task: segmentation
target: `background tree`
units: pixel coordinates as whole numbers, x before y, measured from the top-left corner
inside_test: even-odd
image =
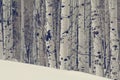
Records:
[[[85,72],[105,77],[114,79],[115,80],[119,80],[120,70],[119,68],[120,64],[120,50],[119,48],[120,44],[119,37],[120,39],[119,19],[119,0],[28,0],[30,1],[24,0],[0,0],[0,58],[5,60],[9,60],[39,65],[56,68],[68,70],[73,70]]]
[[[111,73],[111,78],[115,80],[119,79],[118,78],[118,74],[119,68],[118,61],[119,49],[119,45],[118,32],[117,17],[117,0],[109,0],[109,4],[110,18],[110,46],[111,56],[111,60],[110,67],[111,65],[110,69],[111,69],[110,75]]]

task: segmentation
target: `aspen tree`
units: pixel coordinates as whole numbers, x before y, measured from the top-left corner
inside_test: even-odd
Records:
[[[88,29],[87,31],[87,26],[85,26],[89,24],[86,23],[87,18],[86,20],[86,16],[85,12],[86,10],[85,9],[86,5],[85,0],[79,0],[79,6],[78,21],[78,69],[83,72],[88,72],[89,71],[88,68],[89,70],[88,65],[88,45],[87,38],[89,40],[87,37],[87,32],[90,30]]]
[[[3,0],[3,28],[4,32],[3,30],[4,34],[4,46],[3,44],[4,50],[3,54],[4,56],[3,55],[4,59],[5,59],[9,60],[7,59],[11,60],[13,56],[13,30],[12,21],[11,8],[11,0]]]
[[[53,20],[53,27],[54,33],[53,34],[55,41],[55,54],[56,64],[56,68],[59,68],[59,61],[60,63],[59,59],[60,53],[59,55],[60,51],[60,30],[61,22],[60,24],[61,10],[61,0],[54,0],[54,3],[52,11],[53,11],[53,18],[52,16]]]
[[[55,42],[54,40],[55,46],[55,56],[56,64],[56,68],[59,68],[59,61],[60,63],[59,59],[60,45],[60,24],[61,10],[61,0],[53,0],[53,4],[54,4],[52,7],[52,12],[54,13],[52,13],[53,27],[53,35]]]
[[[46,34],[45,38],[46,42],[46,47],[48,58],[48,65],[49,67],[53,67],[56,68],[56,64],[55,55],[55,42],[53,34],[53,24],[52,15],[53,17],[52,13],[53,15],[52,9],[54,8],[52,8],[54,4],[53,5],[53,0],[46,0],[46,25],[45,26],[46,30]]]
[[[11,2],[11,6],[12,10],[11,11],[12,19],[13,33],[12,32],[13,36],[13,49],[14,53],[13,54],[13,58],[19,61],[21,61],[21,57],[20,59],[21,53],[20,55],[21,51],[21,37],[19,36],[21,36],[20,32],[21,24],[21,1],[19,0],[12,0]]]
[[[71,55],[70,57],[71,49],[71,42],[70,38],[71,40],[70,36],[71,38],[70,32],[71,34],[71,28],[70,21],[71,17],[70,12],[70,4],[71,6],[70,1],[72,0],[62,0],[61,3],[61,31],[60,36],[61,34],[60,39],[60,69],[68,69],[66,70],[70,69],[70,63],[69,65],[70,61],[70,59]]]
[[[20,51],[21,50],[20,54],[21,54],[20,58],[21,62],[26,62],[26,55],[25,57],[26,52],[25,41],[25,28],[24,23],[25,25],[24,18],[24,11],[25,13],[24,4],[24,0],[21,0],[21,22],[20,33],[21,43],[20,41],[21,45]]]
[[[71,43],[72,47],[71,45],[72,49],[71,47],[70,60],[70,69],[73,70],[77,70],[77,61],[78,47],[77,49],[78,41],[78,30],[77,29],[78,25],[77,21],[78,23],[78,17],[77,19],[78,11],[78,7],[77,0],[73,0],[75,1],[71,0],[71,10],[69,10],[73,13],[70,13],[70,15],[72,19],[70,20],[71,22],[71,34],[70,32],[71,36],[70,39],[71,37]]]
[[[36,32],[36,20],[35,19],[37,12],[36,6],[38,6],[40,0],[39,1],[35,0],[34,0],[33,7],[33,24],[32,22],[33,28],[33,42],[32,47],[33,59],[33,63],[36,64],[37,56],[38,56],[37,53],[37,45]],[[37,1],[38,4],[36,4]],[[38,27],[38,26],[37,25],[37,27]]]
[[[94,57],[92,53],[93,53],[93,38],[92,40],[93,37],[91,31],[92,30],[91,27],[91,0],[84,0],[84,4],[85,2],[84,7],[84,33],[85,37],[83,38],[85,38],[84,43],[85,41],[85,47],[84,48],[86,49],[84,49],[86,53],[86,66],[88,69],[87,70],[89,71],[86,71],[92,74],[94,74],[93,70],[94,68],[93,61],[94,63]]]
[[[106,69],[107,65],[106,66],[107,61],[106,54],[107,56],[106,51],[106,36],[109,36],[107,35],[106,35],[106,31],[104,30],[108,27],[105,26],[105,0],[100,0],[99,3],[99,7],[100,19],[101,33],[101,39],[102,49],[102,53],[104,53],[100,55],[103,56],[103,69],[105,73]],[[108,29],[108,31],[109,31],[109,30]],[[108,34],[109,34],[109,33],[108,32]],[[103,76],[104,76],[104,75],[103,74]]]
[[[89,42],[91,43],[91,40],[90,39],[91,39],[91,31],[90,30],[91,29],[91,0],[84,0],[84,35],[85,35],[85,39],[84,42],[85,42],[84,49],[85,50],[85,54],[87,55],[85,56],[86,58],[85,64],[86,64],[86,69],[89,71],[86,71],[86,72],[89,72],[91,67],[92,60],[91,60],[91,54],[90,54],[91,53],[91,44],[89,44]],[[90,40],[90,41],[89,41]]]
[[[109,12],[109,3],[108,5],[109,0],[105,0],[105,25],[104,29],[105,33],[104,32],[105,40],[105,50],[106,56],[104,56],[106,59],[106,63],[105,61],[106,68],[104,73],[105,77],[108,77],[109,79],[110,75],[109,72],[110,74],[110,25]]]
[[[117,19],[118,31],[119,39],[120,41],[120,13],[119,15],[120,11],[120,0],[117,0]],[[119,68],[120,66],[120,54],[119,53],[118,58],[119,62],[118,60],[119,63]],[[119,75],[117,76],[120,76],[120,68],[119,71]],[[120,42],[119,41],[119,46],[120,46]],[[120,77],[117,79],[120,80]],[[119,51],[120,53],[120,48]]]
[[[103,76],[103,56],[102,49],[102,45],[101,36],[102,38],[101,34],[101,30],[102,28],[100,24],[100,11],[99,10],[100,6],[99,1],[101,0],[91,0],[91,15],[92,25],[91,23],[92,28],[93,42],[93,48],[94,62],[94,67],[93,71],[96,75]]]
[[[33,1],[35,0],[28,0],[30,1],[24,0],[24,33],[25,35],[24,36],[25,40],[26,54],[24,54],[26,64],[27,63],[28,63],[34,64],[34,60],[33,56],[34,58],[33,53],[34,55],[33,50],[33,30],[34,32],[33,27],[33,16],[32,18],[33,14]]]
[[[45,20],[44,16],[45,8],[44,7],[45,1],[41,0],[35,0],[34,4],[33,19],[34,33],[34,40],[35,46],[32,47],[35,49],[36,53],[36,55],[33,51],[34,55],[35,60],[34,58],[35,61],[35,64],[40,65],[46,65],[46,59],[45,61],[46,56],[45,56],[44,41],[44,25],[45,21],[44,18]]]
[[[78,69],[83,72],[85,72],[85,68],[86,64],[84,63],[86,59],[85,56],[86,56],[84,50],[85,52],[84,47],[85,43],[84,42],[85,38],[84,37],[84,26],[85,28],[84,21],[85,23],[84,14],[85,16],[84,11],[85,13],[84,8],[84,0],[79,0],[79,7],[78,20]],[[88,71],[88,70],[87,69],[87,71]]]
[[[119,45],[118,32],[117,17],[117,0],[109,0],[109,4],[110,18],[110,44],[111,58],[110,67],[111,71],[110,74],[111,79],[116,80],[118,80],[118,74],[119,68],[118,61],[119,49]]]
[[[0,0],[0,22],[1,20],[0,25],[0,59],[4,58],[3,57],[3,48],[4,42],[4,38],[2,37],[4,37],[3,33],[4,35],[3,30],[3,5],[2,0]]]

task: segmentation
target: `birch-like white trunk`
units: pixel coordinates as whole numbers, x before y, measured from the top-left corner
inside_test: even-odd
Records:
[[[86,5],[85,0],[79,0],[79,7],[78,22],[78,69],[83,72],[89,72],[88,63],[88,39],[89,41],[88,37],[87,32],[88,34],[89,29],[87,29],[87,26],[89,22],[87,24],[86,21],[87,20],[86,17],[87,12],[85,15],[86,9],[85,11],[86,7],[85,9]]]
[[[90,40],[91,39],[91,32],[90,29],[91,29],[91,0],[84,0],[85,2],[84,3],[85,5],[84,6],[85,13],[84,14],[85,14],[84,20],[85,19],[84,26],[86,27],[84,28],[85,34],[84,35],[85,35],[85,40],[84,41],[85,41],[85,45],[84,46],[85,47],[86,61],[85,62],[86,63],[86,68],[88,71],[85,72],[90,72],[91,64],[93,62],[91,61],[91,40]],[[90,40],[90,41],[89,40]]]
[[[80,71],[87,72],[85,71],[86,67],[85,60],[86,60],[85,55],[86,57],[84,47],[85,44],[84,39],[85,41],[84,30],[85,25],[84,22],[85,22],[84,15],[85,17],[84,11],[85,13],[84,6],[84,0],[79,0],[79,8],[78,21],[78,68]]]
[[[38,27],[36,24],[35,15],[36,17],[37,11],[36,7],[40,5],[35,4],[37,3],[36,2],[39,4],[39,2],[40,0],[39,1],[35,0],[34,0],[33,7],[33,24],[32,22],[33,28],[33,42],[32,46],[33,60],[34,64],[36,64],[37,56],[38,56],[37,53],[37,46],[38,42],[37,44],[36,33],[36,25]],[[38,34],[39,34],[39,33],[38,32]],[[38,49],[39,49],[39,48],[38,47]]]
[[[92,25],[91,23],[92,28],[93,42],[93,48],[94,62],[94,67],[93,71],[96,75],[103,76],[103,57],[102,48],[102,44],[101,37],[102,37],[101,34],[102,36],[101,31],[102,33],[101,29],[102,29],[100,22],[100,11],[99,10],[100,6],[99,1],[101,0],[91,0],[91,13]]]
[[[60,69],[70,69],[70,63],[69,65],[70,61],[71,54],[70,56],[71,50],[71,39],[70,41],[71,38],[71,34],[70,36],[71,30],[70,32],[71,28],[70,30],[71,27],[70,22],[71,15],[70,14],[70,7],[71,3],[70,5],[70,0],[62,0],[61,3],[61,32],[60,36],[61,34],[60,41]]]
[[[110,43],[111,57],[111,65],[110,66],[111,70],[110,75],[111,73],[111,78],[115,80],[118,80],[118,74],[119,68],[118,61],[119,49],[119,45],[118,32],[117,17],[117,0],[109,0],[109,4],[110,18]]]
[[[100,19],[101,33],[101,42],[102,46],[101,44],[102,48],[102,53],[104,53],[100,55],[103,56],[103,69],[105,73],[106,69],[106,65],[107,61],[106,56],[106,33],[105,29],[107,28],[105,25],[105,0],[100,0],[99,3],[99,7]],[[109,20],[108,19],[108,21],[109,21]],[[108,29],[108,31],[109,31],[109,30]]]
[[[70,69],[73,70],[77,70],[77,62],[78,48],[78,29],[77,31],[78,27],[78,17],[77,19],[78,13],[78,3],[77,5],[78,0],[73,0],[75,1],[71,0],[71,10],[69,10],[73,13],[70,13],[70,18],[71,16],[70,20],[71,18],[71,34],[70,32],[71,36],[70,39],[71,37],[71,45],[72,49],[71,47],[70,60]]]
[[[3,57],[3,49],[4,40],[3,36],[4,38],[3,31],[3,5],[2,7],[3,3],[2,5],[2,0],[0,0],[0,5],[1,3],[0,8],[0,21],[1,19],[0,26],[0,59],[4,58]]]
[[[3,56],[4,54],[4,59],[5,59],[9,60],[7,59],[11,60],[13,56],[13,30],[12,21],[11,8],[11,0],[3,0],[3,28],[4,32],[3,30],[4,34],[4,46],[3,44],[4,49]]]
[[[25,13],[24,4],[24,0],[21,0],[21,26],[20,30],[21,36],[20,34],[21,38],[21,49],[20,47],[21,53],[20,51],[21,57],[20,55],[21,62],[26,62],[25,54],[26,54],[25,40],[24,36],[25,38],[25,32],[24,23],[25,25],[24,20],[24,11]]]
[[[46,38],[45,36],[46,43],[46,47],[48,58],[48,65],[49,67],[53,67],[56,68],[56,64],[55,53],[55,40],[53,34],[54,33],[53,29],[54,25],[53,27],[53,22],[52,18],[53,14],[52,16],[53,12],[52,11],[53,7],[54,3],[53,5],[53,0],[46,0],[46,26],[45,24],[46,32]]]
[[[120,42],[120,13],[119,15],[120,11],[120,0],[117,0],[117,20],[118,30],[119,40]],[[120,53],[118,59],[119,61],[119,67],[120,65]],[[120,75],[120,67],[119,69],[119,77]],[[119,45],[120,47],[120,43],[119,41]],[[119,51],[120,52],[120,48]],[[120,76],[119,79],[118,80],[120,79]]]
[[[33,17],[33,21],[34,33],[34,37],[33,48],[35,49],[33,49],[35,64],[40,65],[46,65],[46,61],[45,58],[46,60],[44,45],[44,27],[45,19],[44,21],[45,17],[44,18],[45,13],[44,15],[45,9],[44,7],[45,1],[41,0],[35,0],[34,6]]]
[[[60,24],[61,19],[60,21],[61,15],[61,0],[54,0],[53,11],[53,18],[52,16],[53,20],[53,26],[54,30],[53,28],[54,32],[53,35],[54,33],[55,45],[55,50],[56,54],[55,52],[56,64],[56,68],[59,68],[59,61],[60,63],[59,58],[60,54],[59,56],[60,50],[60,32],[61,22]]]
[[[108,77],[109,79],[110,75],[109,72],[110,74],[110,20],[109,16],[110,18],[109,13],[109,3],[108,5],[109,0],[105,0],[105,10],[104,8],[105,12],[105,25],[104,29],[105,33],[104,32],[105,40],[105,50],[106,56],[104,56],[106,59],[106,63],[105,61],[106,68],[104,73],[105,77]]]

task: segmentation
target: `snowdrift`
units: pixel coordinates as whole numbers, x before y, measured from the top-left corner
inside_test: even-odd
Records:
[[[39,66],[28,64],[16,62],[8,61],[4,60],[0,60],[0,80],[112,80],[110,79],[109,79],[101,77],[88,74],[80,72],[74,71],[59,70],[51,68],[50,68]]]

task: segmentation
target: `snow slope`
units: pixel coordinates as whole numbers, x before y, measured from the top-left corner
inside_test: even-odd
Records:
[[[31,64],[27,64],[15,62],[10,61],[0,60],[0,80],[111,80],[109,79],[108,79],[92,75],[80,72],[75,71],[71,71],[59,70],[51,68],[44,67],[32,65]]]

